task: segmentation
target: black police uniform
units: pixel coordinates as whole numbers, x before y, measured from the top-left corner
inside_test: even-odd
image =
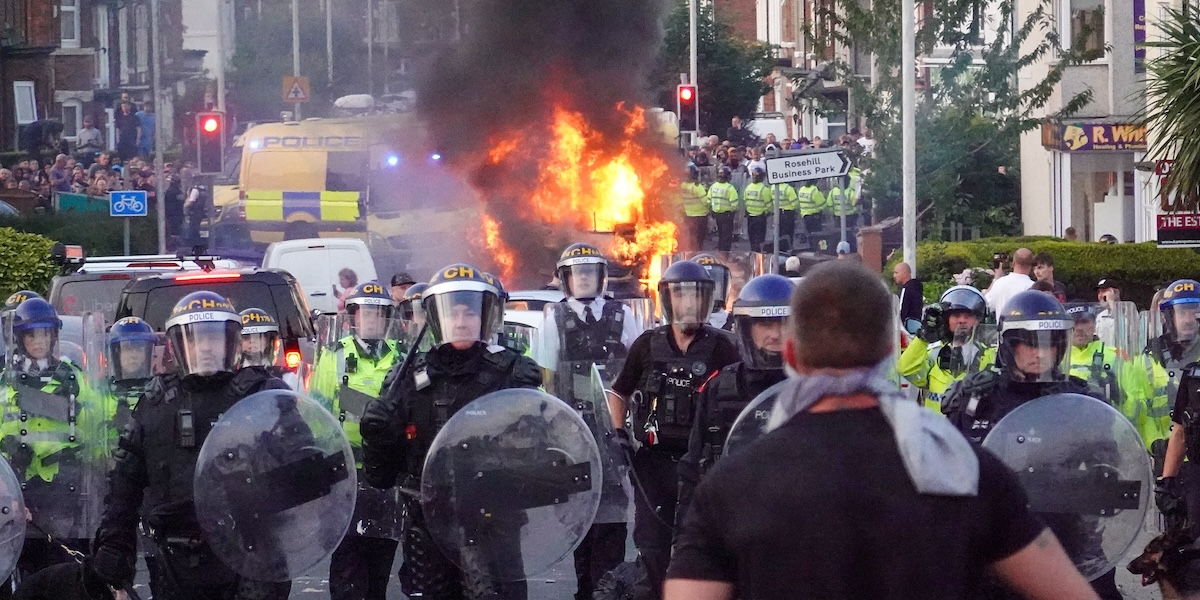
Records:
[[[943,401],[943,412],[973,445],[980,446],[991,430],[1003,417],[1027,402],[1054,394],[1067,393],[1088,395],[1102,402],[1083,380],[1072,376],[1061,382],[1018,382],[992,368],[968,376],[950,389]],[[1053,515],[1039,514],[1040,518],[1053,530],[1068,553],[1072,555],[1099,548],[1099,542],[1095,537],[1095,531],[1079,527],[1078,518],[1072,515]],[[1115,568],[1092,581],[1092,587],[1103,600],[1120,600],[1122,597],[1115,584]],[[982,599],[1020,597],[994,584],[987,584],[975,596]],[[1094,461],[1097,457],[1085,457]]]
[[[675,519],[676,529],[681,524],[696,486],[722,455],[725,442],[734,423],[745,407],[767,389],[786,378],[786,373],[781,369],[751,369],[744,362],[734,364],[721,369],[712,379],[702,385],[699,394],[687,450],[678,463],[679,495]]]
[[[291,582],[260,582],[241,577],[224,565],[210,549],[196,519],[193,498],[193,479],[200,449],[219,416],[243,398],[263,390],[288,389],[286,384],[261,367],[246,367],[234,372],[223,372],[208,376],[168,374],[154,378],[133,413],[133,420],[125,429],[114,454],[115,466],[110,473],[104,513],[96,537],[96,553],[89,559],[94,570],[110,581],[117,579],[132,582],[137,551],[137,527],[144,501],[144,517],[157,547],[164,580],[172,598],[287,599]]]
[[[542,382],[541,372],[536,362],[500,346],[477,342],[468,350],[457,350],[447,343],[416,358],[410,371],[401,376],[399,364],[391,370],[383,385],[384,393],[368,404],[360,424],[363,441],[363,473],[370,485],[384,490],[401,482],[407,487],[417,487],[426,456],[437,433],[456,412],[477,398],[498,390],[514,388],[538,388]],[[402,589],[406,595],[422,594],[423,599],[457,599],[474,595],[471,587],[475,582],[470,573],[463,573],[442,554],[429,534],[420,505],[416,501],[407,503],[406,509],[411,519],[403,542],[404,562],[399,573]],[[525,598],[527,585],[523,582],[493,583],[499,598]],[[520,553],[517,547],[513,559],[520,560]]]
[[[623,304],[610,300],[604,302],[599,318],[590,323],[564,302],[554,313],[559,339],[559,364],[570,363],[574,366],[625,358],[628,353],[622,341],[625,315]],[[578,587],[576,599],[592,598],[596,583],[607,573],[623,562],[628,531],[627,524],[623,522],[594,523],[573,553]],[[579,399],[574,397],[573,375],[588,375],[584,373],[559,374],[555,379],[554,395],[574,407]],[[582,416],[592,429],[596,428],[594,410],[585,410]],[[620,482],[606,481],[602,485],[620,487]],[[615,495],[625,496],[624,490],[617,489]]]
[[[1200,468],[1196,468],[1200,463],[1200,363],[1193,363],[1183,370],[1178,391],[1171,412],[1171,422],[1184,428],[1185,451],[1187,460],[1180,466],[1177,478],[1181,485],[1186,511],[1182,514],[1186,516],[1189,537],[1200,537]]]
[[[641,401],[633,405],[633,434],[643,445],[634,455],[632,464],[636,488],[634,538],[647,578],[644,583],[656,598],[660,597],[669,560],[678,494],[677,463],[686,451],[695,412],[697,390],[714,372],[741,360],[732,334],[705,325],[699,330],[685,352],[679,351],[670,324],[643,333],[634,343],[622,372],[613,386],[614,391],[628,399],[635,391],[642,393]]]

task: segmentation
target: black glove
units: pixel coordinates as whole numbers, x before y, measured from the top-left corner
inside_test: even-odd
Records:
[[[135,574],[135,565],[133,557],[126,556],[109,546],[102,545],[90,556],[85,559],[84,572],[90,588],[96,581],[120,589],[132,584]]]
[[[1169,517],[1174,516],[1183,516],[1186,512],[1186,507],[1178,481],[1176,477],[1163,477],[1158,480],[1155,490],[1155,497],[1156,505],[1163,516]]]
[[[922,316],[921,327],[917,334],[919,338],[928,343],[933,343],[942,339],[945,331],[944,307],[940,304],[931,304],[926,307]]]

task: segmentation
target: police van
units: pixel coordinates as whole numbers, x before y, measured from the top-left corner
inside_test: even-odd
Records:
[[[475,198],[464,180],[443,165],[441,156],[428,140],[424,127],[414,113],[386,113],[256,124],[248,128],[233,144],[239,158],[230,170],[237,173],[237,193],[215,197],[211,239],[247,244],[261,251],[267,244],[284,240],[323,237],[356,237],[369,242],[437,232],[461,223],[461,214],[447,215],[463,208],[466,200]]]

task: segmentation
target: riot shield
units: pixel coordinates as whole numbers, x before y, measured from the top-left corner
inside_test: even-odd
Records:
[[[350,524],[355,502],[356,475],[351,447],[336,418],[315,402],[290,390],[267,390],[244,398],[222,415],[206,438],[198,456],[194,478],[195,514],[211,548],[227,566],[242,575],[260,581],[289,581],[327,558],[340,543]]]
[[[1091,393],[1112,405],[1132,419],[1136,419],[1138,408],[1124,405],[1145,402],[1141,392],[1147,387],[1136,382],[1143,374],[1132,371],[1131,357],[1136,356],[1140,349],[1137,345],[1138,335],[1137,311],[1131,303],[1070,303],[1065,306],[1074,321],[1071,344],[1071,375],[1086,382]]]
[[[436,436],[424,462],[420,502],[430,534],[446,556],[472,577],[485,581],[515,581],[527,579],[553,565],[573,551],[593,522],[601,499],[601,466],[597,446],[584,421],[574,409],[550,395],[531,389],[508,389],[485,395],[456,412]]]
[[[0,441],[0,451],[11,467],[21,485],[25,506],[32,516],[31,526],[59,539],[78,540],[91,538],[98,524],[111,430],[103,397],[89,382],[87,374],[75,362],[62,360],[59,344],[40,349],[30,345],[40,356],[29,356],[14,335],[10,319],[5,336],[10,340],[9,366],[4,373],[6,387],[3,402],[3,420],[8,423],[20,425],[6,430]],[[40,370],[32,359],[49,359],[48,367]]]
[[[25,506],[20,484],[15,473],[5,460],[0,459],[0,577],[7,578],[14,570],[22,550],[26,529]]]
[[[526,356],[537,356],[539,341],[538,329],[516,323],[504,322],[500,340],[501,345]]]
[[[618,301],[630,308],[634,318],[637,322],[639,331],[645,331],[655,327],[655,307],[653,298],[626,298]]]
[[[1176,306],[1163,310],[1156,304],[1152,305],[1147,316],[1147,330],[1149,338],[1144,347],[1149,359],[1142,362],[1150,378],[1154,382],[1155,370],[1159,369],[1164,372],[1166,381],[1165,390],[1166,396],[1173,404],[1184,367],[1193,362],[1200,361],[1200,325],[1196,320],[1200,315],[1196,304]],[[1098,319],[1098,330],[1104,322]],[[1158,373],[1160,380],[1163,373]]]
[[[767,433],[767,426],[777,398],[780,393],[792,380],[787,378],[763,391],[745,407],[734,422],[727,437],[722,455],[728,457],[740,451]]]
[[[1121,559],[1139,534],[1151,497],[1152,477],[1150,460],[1134,427],[1112,407],[1091,397],[1078,394],[1057,394],[1033,400],[1017,408],[999,421],[984,440],[983,447],[991,451],[1016,474],[1028,496],[1030,509],[1052,530],[1081,573],[1090,580],[1110,570]]]

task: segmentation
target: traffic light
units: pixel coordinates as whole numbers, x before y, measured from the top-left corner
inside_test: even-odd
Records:
[[[196,115],[196,135],[197,163],[201,174],[218,174],[223,172],[225,144],[225,126],[224,112],[203,112]]]
[[[679,120],[679,130],[682,132],[693,132],[698,131],[698,90],[696,85],[686,84],[680,84],[677,88],[677,113]]]

